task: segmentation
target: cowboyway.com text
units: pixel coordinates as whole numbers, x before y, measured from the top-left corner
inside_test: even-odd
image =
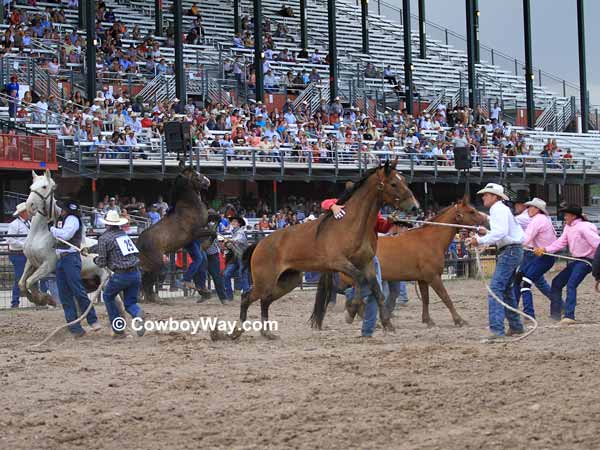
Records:
[[[145,320],[142,318],[135,318],[131,320],[131,327],[135,332],[143,329],[148,332],[178,332],[189,333],[194,335],[201,331],[203,332],[218,331],[231,333],[235,330],[239,323],[238,321],[223,320],[213,317],[202,317],[197,320],[184,319],[180,320],[171,317],[167,319],[155,320]],[[242,322],[241,327],[245,332],[252,331],[278,331],[278,321],[261,321],[255,320]],[[113,328],[117,331],[123,331],[127,325],[125,319],[118,317],[113,320]]]

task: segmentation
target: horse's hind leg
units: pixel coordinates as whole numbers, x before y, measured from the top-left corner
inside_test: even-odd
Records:
[[[452,316],[455,325],[460,326],[466,325],[467,323],[459,314],[456,310],[446,290],[440,277],[438,276],[431,281],[431,286],[443,302],[448,309]]]
[[[302,273],[295,271],[286,271],[279,277],[277,285],[273,292],[270,296],[261,299],[261,320],[262,324],[261,331],[262,336],[268,339],[275,339],[278,337],[272,333],[272,327],[276,329],[277,325],[269,321],[268,315],[270,304],[290,292],[301,283]]]
[[[422,307],[422,322],[426,324],[427,326],[431,327],[435,325],[435,322],[431,318],[429,312],[429,286],[427,282],[420,280],[419,279],[418,284],[421,295]]]
[[[236,327],[229,336],[232,340],[236,340],[242,335],[244,331],[242,325],[247,319],[247,313],[250,305],[260,298],[255,294],[256,290],[252,289],[251,290],[242,294],[240,308],[240,320]],[[217,330],[213,330],[211,333],[211,339],[216,340],[220,339],[221,333]]]
[[[156,277],[154,273],[148,272],[142,272],[142,289],[144,296],[144,301],[152,303],[159,303],[159,297],[155,292],[154,288]]]

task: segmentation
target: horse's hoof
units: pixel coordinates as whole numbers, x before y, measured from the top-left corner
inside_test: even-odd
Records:
[[[386,332],[393,333],[396,331],[394,326],[390,320],[388,320],[382,323],[384,331]]]
[[[423,320],[423,323],[427,325],[428,328],[431,328],[435,326],[436,325],[434,321],[430,319],[431,320]]]
[[[210,331],[210,337],[212,341],[216,341],[227,340],[231,337],[221,331],[215,329]]]
[[[41,299],[43,305],[56,306],[57,306],[57,303],[53,297],[53,296],[47,293],[43,293],[45,294],[42,294]]]
[[[279,338],[280,337],[276,335],[269,331],[263,331],[265,330],[261,331],[261,335],[265,338],[269,340],[278,340]]]
[[[352,324],[356,313],[355,312],[353,313],[348,310],[346,310],[345,313],[345,322],[348,324]]]
[[[241,328],[237,328],[229,335],[228,335],[231,340],[236,340],[240,338],[243,333],[243,331]]]
[[[458,319],[454,321],[456,326],[459,327],[467,326],[468,324],[469,323],[465,320],[461,318]]]

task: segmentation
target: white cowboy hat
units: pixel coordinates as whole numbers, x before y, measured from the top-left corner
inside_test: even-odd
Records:
[[[526,207],[534,207],[536,208],[546,215],[550,215],[549,214],[546,208],[547,205],[546,202],[536,197],[537,198],[534,198],[528,202],[524,203]]]
[[[313,221],[318,219],[312,214],[310,214],[307,218],[308,221]]]
[[[17,216],[28,209],[27,208],[26,202],[21,202],[23,203],[18,204],[14,213],[13,212],[13,216]]]
[[[116,210],[112,210],[110,211],[109,211],[104,219],[104,223],[107,225],[112,226],[121,226],[128,223],[130,221],[127,219],[119,216],[119,214]]]
[[[484,188],[477,192],[478,195],[488,193],[496,195],[506,201],[510,200],[509,199],[508,197],[504,192],[504,187],[498,184],[494,183],[488,183]]]

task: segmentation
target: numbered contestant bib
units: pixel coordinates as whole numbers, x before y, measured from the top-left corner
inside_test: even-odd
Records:
[[[137,248],[129,236],[120,236],[115,239],[123,256],[127,256],[134,253],[139,253]]]

